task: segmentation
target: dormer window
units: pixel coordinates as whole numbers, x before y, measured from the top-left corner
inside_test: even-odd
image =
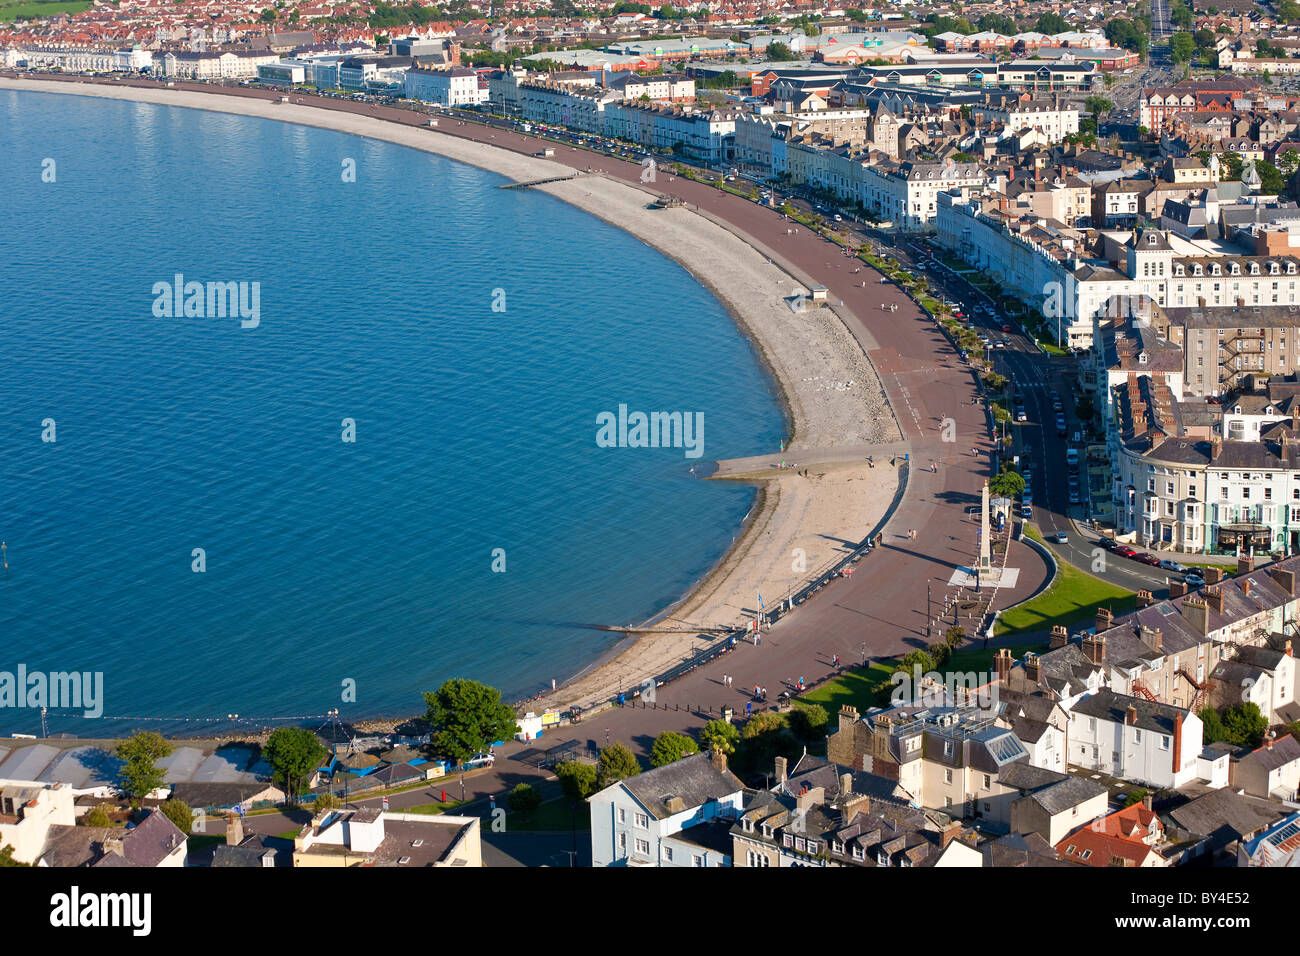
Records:
[[[1240,275],[1240,267],[1238,263],[1234,262],[1231,266],[1231,273],[1234,277]]]
[[[1174,270],[1175,276],[1181,277],[1185,275],[1185,270],[1183,265],[1180,263],[1175,265]]]
[[[1150,234],[1148,237],[1148,245],[1152,246],[1156,246],[1158,243],[1158,236],[1154,234]]]
[[[1269,263],[1269,271],[1270,275],[1277,275],[1280,271],[1279,267],[1277,263]]]
[[[880,850],[876,855],[876,861],[879,866],[885,867],[889,867],[889,859],[886,853]]]
[[[1292,275],[1296,273],[1296,268],[1295,263],[1289,262],[1287,265],[1287,274]]]
[[[1198,263],[1194,267],[1194,276],[1203,276],[1203,269],[1202,265]]]
[[[1146,352],[1141,352],[1138,356],[1138,362],[1143,365],[1147,364],[1148,358]]]
[[[1211,274],[1214,276],[1218,276],[1221,275],[1221,271],[1220,267],[1217,263],[1212,266]]]
[[[1259,267],[1258,263],[1251,263],[1250,268],[1250,275],[1259,275],[1260,273]]]

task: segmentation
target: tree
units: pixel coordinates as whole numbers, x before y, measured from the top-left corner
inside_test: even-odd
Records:
[[[959,625],[953,625],[948,628],[945,634],[945,641],[951,649],[955,649],[961,645],[965,639],[966,635],[964,628]]]
[[[1300,4],[1293,0],[1280,0],[1276,8],[1278,17],[1285,22],[1290,23],[1300,20]]]
[[[717,719],[708,722],[700,733],[701,744],[707,749],[729,755],[734,753],[740,739],[740,732],[733,724],[725,720]]]
[[[650,762],[652,767],[658,768],[677,761],[687,756],[698,753],[698,746],[693,739],[685,735],[671,731],[665,731],[657,737],[651,751]]]
[[[1017,498],[1024,492],[1025,484],[1023,476],[1014,471],[1003,471],[990,480],[989,485],[990,493],[1001,497],[1012,498]]]
[[[520,730],[513,710],[502,702],[500,691],[476,681],[453,678],[444,682],[437,691],[423,694],[428,710],[426,716],[432,728],[431,742],[438,753],[461,764],[474,754],[484,750],[496,741],[509,739]]]
[[[1223,726],[1234,741],[1248,747],[1255,748],[1261,746],[1268,729],[1268,720],[1261,712],[1258,706],[1252,702],[1244,702],[1227,709],[1223,716]]]
[[[511,812],[527,815],[535,811],[542,804],[541,796],[537,789],[530,784],[521,782],[510,791],[508,801]]]
[[[113,826],[113,822],[109,814],[107,804],[101,803],[92,808],[86,815],[85,820],[86,825],[91,827],[104,828]]]
[[[597,770],[599,786],[603,788],[617,781],[638,775],[642,770],[634,753],[625,745],[617,741],[600,749]]]
[[[1286,187],[1286,178],[1278,167],[1266,161],[1256,160],[1254,164],[1256,172],[1259,174],[1261,182],[1260,190],[1263,195],[1281,195]]]
[[[190,834],[193,823],[193,814],[190,806],[182,800],[171,798],[160,805],[159,810],[184,834]]]
[[[1288,178],[1294,175],[1298,168],[1300,168],[1300,153],[1294,148],[1289,147],[1281,151],[1276,156],[1277,166],[1281,173]]]
[[[935,662],[936,666],[941,666],[948,662],[951,655],[951,647],[945,642],[938,642],[927,646],[926,651]]]
[[[788,45],[780,41],[773,41],[767,46],[765,54],[767,59],[771,61],[780,62],[787,61],[795,59]]]
[[[117,745],[116,755],[125,762],[119,772],[118,781],[123,791],[136,805],[165,782],[165,773],[156,767],[156,761],[171,753],[172,748],[160,734],[150,731],[139,731]]]
[[[315,734],[305,728],[293,727],[281,727],[272,732],[263,748],[263,755],[272,768],[274,775],[283,781],[286,795],[289,801],[293,801],[326,756],[327,751]]]
[[[0,847],[0,867],[29,867],[34,864],[23,863],[18,861],[13,858],[13,847],[8,845]]]
[[[583,802],[597,790],[598,779],[596,766],[576,761],[567,761],[556,765],[555,772],[567,798],[575,804]]]
[[[1085,108],[1090,112],[1099,120],[1105,114],[1109,112],[1113,109],[1113,102],[1105,97],[1098,95],[1092,95],[1087,98],[1085,102]]]
[[[824,738],[829,720],[829,716],[825,708],[821,705],[801,702],[790,713],[789,724],[797,736],[806,741],[815,741]]]
[[[1170,40],[1170,51],[1172,60],[1176,63],[1183,63],[1189,61],[1195,51],[1195,43],[1191,35],[1185,32],[1174,33]]]
[[[277,17],[276,11],[272,8],[268,7],[261,12],[260,16],[260,20],[265,23],[270,23],[276,21]]]
[[[316,812],[323,812],[335,809],[340,805],[340,800],[335,794],[328,792],[324,792],[317,795],[313,803],[313,807]]]
[[[1056,34],[1070,31],[1070,25],[1062,15],[1053,12],[1049,12],[1040,15],[1035,25],[1036,32],[1047,34]]]

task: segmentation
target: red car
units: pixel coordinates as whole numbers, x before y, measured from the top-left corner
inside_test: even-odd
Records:
[[[1009,324],[1005,324],[1001,327],[1003,333],[1009,333],[1013,330]]]
[[[1146,565],[1155,566],[1159,565],[1161,559],[1153,554],[1147,553],[1143,553],[1136,556],[1136,560]]]
[[[1126,545],[1121,545],[1115,548],[1115,553],[1120,556],[1129,558],[1136,557],[1139,553]]]

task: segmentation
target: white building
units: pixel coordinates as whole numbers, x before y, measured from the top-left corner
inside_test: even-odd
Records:
[[[474,106],[487,102],[489,95],[488,87],[480,85],[477,71],[465,68],[455,68],[444,70],[428,70],[416,67],[405,70],[404,94],[407,98],[437,103],[445,107]]]
[[[593,866],[690,866],[723,865],[719,855],[690,850],[681,833],[698,824],[737,817],[743,803],[744,784],[726,769],[726,756],[705,753],[694,755],[610,785],[589,798]]]
[[[1197,759],[1202,750],[1202,722],[1193,712],[1137,697],[1126,697],[1105,689],[1078,700],[1070,710],[1070,763],[1123,779],[1163,788],[1179,787],[1197,778]]]
[[[933,230],[938,208],[939,193],[958,194],[965,200],[986,187],[987,175],[979,163],[955,163],[950,160],[942,163],[904,162],[900,164],[889,163],[863,167],[859,200],[864,207],[891,221],[902,231]]]

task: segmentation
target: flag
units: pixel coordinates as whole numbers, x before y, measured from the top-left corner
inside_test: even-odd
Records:
[[[759,592],[757,596],[758,598],[758,602],[760,606],[760,610],[765,610],[764,602]]]

